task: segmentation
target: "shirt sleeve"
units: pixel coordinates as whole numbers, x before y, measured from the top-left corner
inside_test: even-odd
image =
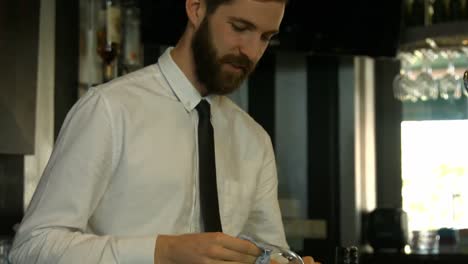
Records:
[[[276,165],[272,144],[270,139],[266,134],[265,139],[265,143],[266,149],[264,157],[264,162],[262,168],[259,173],[256,194],[254,203],[248,217],[247,223],[244,227],[243,234],[248,234],[258,240],[277,245],[285,248],[289,248],[286,239],[278,199],[278,183]]]
[[[101,236],[87,232],[88,222],[104,193],[111,179],[119,153],[119,146],[113,133],[112,113],[107,100],[98,90],[92,89],[76,103],[67,116],[49,161],[17,233],[10,254],[10,260],[14,263],[43,264],[58,263],[86,263],[90,264],[101,263],[153,263],[155,243],[157,236],[139,237]]]

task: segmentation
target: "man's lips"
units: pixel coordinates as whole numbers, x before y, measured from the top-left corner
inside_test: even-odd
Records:
[[[228,65],[235,69],[239,71],[241,71],[245,73],[247,70],[245,66],[240,65],[232,63],[228,63]]]

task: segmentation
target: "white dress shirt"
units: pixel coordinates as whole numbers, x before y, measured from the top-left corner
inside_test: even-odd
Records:
[[[155,244],[158,234],[177,234],[201,232],[200,212],[198,186],[197,112],[195,108],[202,98],[173,60],[168,49],[160,58],[158,63],[88,91],[73,107],[66,118],[51,157],[15,238],[10,257],[13,263],[41,264],[62,263],[117,263],[122,264],[153,263]],[[287,247],[277,199],[277,179],[274,155],[270,139],[260,125],[225,96],[210,96],[207,100],[211,103],[215,142],[217,179],[221,221],[224,233],[234,236],[242,234]]]

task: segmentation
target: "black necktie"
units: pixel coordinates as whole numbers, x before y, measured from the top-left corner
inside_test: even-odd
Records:
[[[219,211],[216,177],[215,155],[213,129],[210,120],[211,115],[210,110],[210,106],[208,102],[203,99],[196,107],[199,116],[198,131],[199,164],[200,207],[204,225],[204,232],[222,232]]]

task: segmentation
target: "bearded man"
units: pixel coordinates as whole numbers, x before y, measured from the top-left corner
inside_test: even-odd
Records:
[[[10,257],[13,263],[43,264],[58,263],[182,264],[193,263],[255,263],[263,251],[253,242],[261,241],[287,248],[277,197],[277,178],[273,148],[268,134],[246,113],[225,96],[237,89],[253,70],[265,51],[271,38],[278,32],[287,0],[186,0],[185,7],[188,19],[186,29],[176,46],[168,48],[155,64],[89,90],[71,109],[64,123],[48,164],[15,238]],[[315,263],[309,256],[305,263]],[[256,241],[239,237],[244,235]]]

